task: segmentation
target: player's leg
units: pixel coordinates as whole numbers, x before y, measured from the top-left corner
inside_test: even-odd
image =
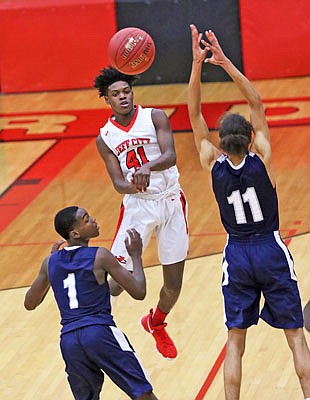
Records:
[[[159,259],[163,267],[163,285],[160,291],[158,306],[162,313],[168,314],[178,300],[182,287],[185,259],[188,253],[189,241],[188,234],[187,211],[187,204],[182,190],[179,195],[170,197],[162,201],[163,213],[166,217],[161,226],[157,228],[158,252]],[[155,322],[165,322],[162,320],[157,321],[156,310],[155,312]]]
[[[146,331],[152,334],[156,342],[156,346],[159,352],[166,358],[175,358],[177,355],[177,350],[172,340],[166,331],[166,317],[178,300],[182,286],[185,260],[188,250],[188,244],[187,213],[185,199],[182,203],[180,196],[173,196],[162,200],[161,204],[162,210],[161,214],[167,217],[156,230],[158,245],[158,253],[159,259],[163,266],[163,284],[159,296],[159,300],[155,309],[151,309],[148,315],[144,316],[141,321],[143,326]]]
[[[149,207],[149,202],[147,201],[128,196],[125,196],[121,206],[120,214],[114,239],[112,244],[111,251],[119,261],[120,265],[130,271],[134,270],[133,269],[131,257],[128,255],[125,243],[125,239],[127,236],[127,230],[134,228],[140,233],[143,244],[143,250],[146,248],[150,240],[152,232],[155,226],[151,207]],[[112,297],[120,295],[123,291],[123,288],[111,277],[109,281],[110,292]]]
[[[245,349],[245,345],[247,328],[254,324],[257,324],[259,318],[260,288],[256,285],[253,267],[249,261],[249,256],[252,252],[252,246],[248,245],[247,241],[241,241],[229,238],[228,242],[224,250],[223,255],[222,267],[223,271],[222,282],[222,290],[224,301],[225,324],[228,329],[228,333],[224,366],[224,376],[225,400],[239,400],[242,375],[242,359]]]
[[[160,291],[159,300],[157,307],[164,313],[167,314],[169,313],[177,301],[179,297],[182,287],[184,270],[185,260],[169,265],[163,265],[163,285]]]
[[[307,304],[305,306],[303,310],[304,322],[304,326],[309,333],[310,331],[310,299]]]
[[[166,318],[178,299],[181,291],[183,278],[185,260],[171,265],[163,265],[163,285],[160,291],[159,301],[154,311],[152,308],[148,314],[141,318],[142,325],[147,332],[151,333],[155,340],[157,349],[162,355],[164,357],[171,360],[177,356],[177,350],[175,344],[168,334],[166,330],[167,323],[165,322]]]
[[[84,335],[82,342],[88,357],[91,360],[109,376],[112,381],[132,399],[140,399],[157,400],[153,394],[152,390],[152,386],[142,365],[137,355],[125,334],[115,326],[94,325],[88,328],[88,336]]]
[[[68,381],[72,392],[76,400],[84,400],[90,398],[95,400],[99,400],[100,394],[104,380],[104,375],[102,372],[86,355],[80,341],[80,337],[81,329],[80,329],[64,334],[62,334],[60,344],[62,355],[66,365],[66,372],[68,377]]]
[[[285,329],[284,331],[290,348],[293,354],[294,365],[296,373],[298,376],[303,392],[305,398],[310,398],[310,354],[309,350],[304,333],[303,328],[299,328],[297,329]]]
[[[290,348],[293,354],[294,365],[305,397],[310,397],[310,355],[303,329],[303,319],[301,302],[296,275],[294,269],[294,265],[292,257],[288,249],[281,239],[278,233],[275,233],[273,240],[265,244],[263,249],[259,249],[261,258],[265,253],[265,260],[260,264],[263,265],[262,272],[265,277],[263,291],[265,299],[265,303],[261,312],[261,318],[274,327],[284,329],[285,334]],[[272,274],[268,273],[272,270]]]
[[[158,400],[158,399],[154,394],[153,392],[149,393],[145,393],[135,400]]]
[[[245,349],[245,345],[247,329],[243,329],[233,328],[228,331],[228,335],[226,347],[226,354],[224,364],[224,378],[225,396],[225,400],[239,400],[242,374],[242,359]]]

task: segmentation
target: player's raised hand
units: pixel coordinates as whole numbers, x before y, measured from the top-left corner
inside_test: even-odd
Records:
[[[141,237],[139,233],[136,229],[133,228],[126,231],[128,235],[125,240],[125,245],[128,253],[131,257],[140,256],[142,255],[142,241]]]
[[[201,39],[201,43],[204,45],[206,50],[212,52],[212,56],[205,59],[204,63],[209,63],[217,65],[222,65],[227,59],[213,31],[208,29],[205,33],[205,34],[209,42],[203,39]]]
[[[51,251],[51,253],[53,253],[59,250],[62,244],[63,244],[67,241],[64,239],[62,239],[53,244]]]
[[[192,38],[192,53],[193,61],[199,63],[205,60],[205,59],[208,49],[207,47],[203,48],[201,48],[200,44],[202,37],[202,33],[199,33],[195,25],[191,24],[190,26]]]

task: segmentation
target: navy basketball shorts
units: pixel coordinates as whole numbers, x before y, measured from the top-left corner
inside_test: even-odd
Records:
[[[258,323],[259,317],[275,328],[288,329],[298,328],[303,326],[302,308],[292,256],[277,231],[266,235],[256,235],[250,238],[242,239],[229,237],[223,253],[223,267],[222,290],[224,301],[224,309],[225,323],[228,329],[235,327],[243,329]],[[261,293],[264,297],[264,303],[260,311]]]
[[[116,327],[112,326],[98,325],[91,325],[62,334],[60,344],[62,355],[66,365],[66,371],[71,390],[76,400],[99,400],[100,393],[104,380],[104,373],[106,373],[115,384],[127,394],[130,398],[135,399],[139,397],[144,393],[152,391],[152,387],[146,374],[141,364],[130,343],[124,333]]]

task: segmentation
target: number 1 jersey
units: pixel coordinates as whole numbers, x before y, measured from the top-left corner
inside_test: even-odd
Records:
[[[109,284],[106,282],[100,286],[97,281],[93,271],[95,259],[98,247],[91,247],[75,246],[65,248],[52,254],[49,259],[48,270],[49,279],[61,315],[62,333],[65,333],[81,327],[97,324],[115,326],[111,312]]]

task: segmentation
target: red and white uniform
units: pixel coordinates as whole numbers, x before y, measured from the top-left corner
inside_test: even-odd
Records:
[[[187,207],[186,200],[179,184],[179,173],[177,167],[174,166],[162,171],[152,171],[149,185],[146,192],[133,194],[126,194],[123,199],[120,217],[116,234],[111,251],[126,268],[132,269],[131,260],[127,253],[124,242],[126,235],[126,230],[130,228],[136,228],[141,235],[145,249],[154,230],[157,236],[159,261],[165,265],[172,264],[184,260],[188,251]],[[108,121],[100,130],[101,138],[118,159],[125,179],[131,181],[132,174],[140,166],[159,157],[161,153],[157,138],[156,130],[151,117],[152,108],[143,108],[137,105],[135,114],[130,124],[125,127],[120,125],[111,117]]]

